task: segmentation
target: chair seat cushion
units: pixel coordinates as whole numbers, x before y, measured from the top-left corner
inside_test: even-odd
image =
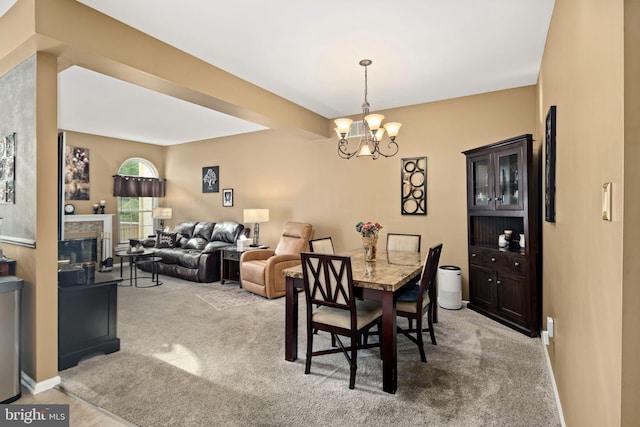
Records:
[[[313,311],[313,321],[347,329],[351,328],[350,312],[346,310],[322,306]],[[356,300],[357,322],[357,329],[359,330],[382,315],[382,308],[379,302],[367,300]]]
[[[416,304],[420,287],[417,283],[416,285],[411,286],[400,294],[397,299],[396,306],[397,311],[400,311],[412,313],[416,313]],[[425,292],[423,298],[423,308],[429,304],[430,300],[427,292]]]

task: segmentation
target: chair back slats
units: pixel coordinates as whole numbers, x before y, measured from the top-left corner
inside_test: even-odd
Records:
[[[331,236],[326,238],[322,238],[310,240],[309,244],[310,246],[310,251],[316,253],[331,254],[335,254]]]
[[[418,308],[422,307],[423,297],[429,293],[435,281],[441,252],[442,251],[443,243],[430,248],[427,258],[424,264],[420,282],[420,288],[418,294]]]
[[[392,233],[388,233],[387,236],[387,247],[386,245],[387,252],[392,251],[399,251],[420,252],[421,240],[421,235],[417,234],[408,234]]]
[[[351,296],[353,292],[352,271],[350,257],[333,255],[303,252],[301,255],[302,261],[305,293],[309,299],[308,303],[315,305],[321,305],[348,310],[351,310],[353,303]]]

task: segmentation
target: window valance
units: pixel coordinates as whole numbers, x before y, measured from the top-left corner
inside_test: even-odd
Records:
[[[113,196],[126,197],[165,197],[165,187],[166,179],[162,178],[152,178],[128,176],[114,175],[114,179]]]

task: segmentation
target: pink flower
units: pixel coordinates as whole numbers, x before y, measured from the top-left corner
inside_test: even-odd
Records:
[[[377,235],[378,231],[383,228],[381,224],[377,222],[373,222],[369,221],[365,223],[361,221],[357,223],[355,227],[357,232],[361,233],[363,237],[364,236],[368,236]]]

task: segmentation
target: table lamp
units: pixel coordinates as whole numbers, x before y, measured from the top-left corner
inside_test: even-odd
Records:
[[[269,222],[269,209],[244,209],[244,223],[254,223],[253,243],[249,246],[254,247],[260,246],[259,241],[259,224],[262,223]]]
[[[153,219],[159,219],[160,221],[160,229],[164,231],[164,220],[167,219],[171,219],[172,217],[172,208],[164,207],[157,207],[152,209],[152,215]]]

